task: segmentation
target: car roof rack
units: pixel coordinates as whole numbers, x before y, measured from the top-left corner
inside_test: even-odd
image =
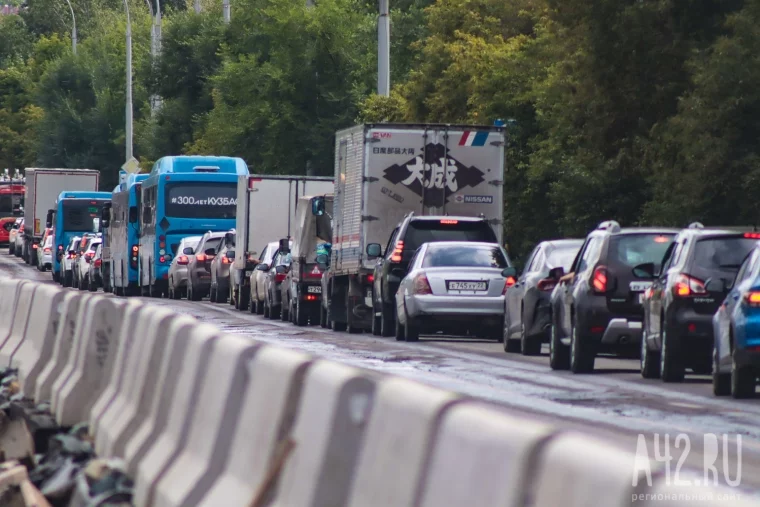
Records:
[[[705,228],[703,224],[699,222],[692,222],[694,223],[689,224],[688,229],[703,229]]]
[[[619,232],[621,229],[620,224],[616,221],[610,220],[601,223],[598,225],[597,230],[606,230],[612,232]]]

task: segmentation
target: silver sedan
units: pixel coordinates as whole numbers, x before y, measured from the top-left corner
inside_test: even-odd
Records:
[[[396,340],[417,341],[421,332],[469,335],[485,338],[501,339],[504,314],[504,294],[507,282],[502,272],[511,264],[505,251],[498,245],[490,243],[462,242],[437,242],[422,244],[410,262],[410,270],[403,279],[396,295],[397,320]]]

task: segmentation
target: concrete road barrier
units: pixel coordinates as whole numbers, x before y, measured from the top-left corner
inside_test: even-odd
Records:
[[[127,376],[121,388],[123,403],[118,413],[114,411],[107,412],[114,418],[105,419],[96,436],[96,452],[103,457],[124,457],[125,447],[149,409],[153,397],[156,391],[158,372],[168,340],[169,330],[173,320],[178,316],[165,308],[143,308],[136,318],[145,321],[145,330],[133,338],[136,342],[131,348],[133,361],[127,372]]]
[[[187,356],[188,348],[192,341],[191,335],[198,321],[190,316],[178,315],[172,322],[166,337],[167,343],[157,372],[157,376],[152,393],[148,413],[143,417],[137,417],[142,420],[140,425],[126,445],[123,457],[127,465],[127,469],[133,478],[137,473],[137,467],[165,427],[168,416],[168,412],[176,385],[176,380],[179,376],[181,367]]]
[[[607,443],[584,435],[572,434],[563,434],[555,437],[548,443],[541,454],[531,489],[532,505],[536,507],[585,507],[592,505],[611,507],[630,507],[632,495],[640,491],[632,486],[634,470],[638,470],[635,454],[621,450]],[[646,481],[641,476],[638,482],[642,490]],[[656,470],[655,464],[651,463],[651,469]]]
[[[130,350],[134,343],[140,341],[136,339],[138,325],[141,321],[142,310],[146,307],[139,300],[131,299],[129,304],[126,308],[120,331],[120,336],[113,365],[110,372],[108,383],[95,403],[90,413],[89,430],[91,436],[97,437],[101,423],[103,417],[121,391],[122,385],[128,377],[126,365]]]
[[[63,303],[61,313],[61,321],[57,330],[50,359],[40,373],[34,393],[34,401],[38,403],[51,401],[53,385],[65,367],[73,344],[76,331],[76,326],[82,304],[86,296],[79,293],[69,292]]]
[[[201,388],[200,396],[190,415],[190,427],[186,444],[165,474],[157,483],[154,507],[177,507],[195,505],[202,499],[222,472],[228,455],[231,451],[232,438],[242,412],[243,394],[249,388],[254,357],[262,345],[246,338],[227,334],[220,339],[210,358],[208,373],[213,382],[206,382]]]
[[[266,347],[258,352],[248,367],[251,381],[242,401],[242,410],[239,421],[232,436],[231,450],[226,459],[222,473],[209,492],[195,505],[199,507],[238,506],[247,506],[262,487],[271,469],[271,464],[277,460],[278,451],[291,435],[302,393],[305,374],[312,361],[311,357],[292,350]]]
[[[493,506],[522,507],[528,492],[526,486],[531,481],[538,454],[544,445],[556,431],[551,426],[508,415],[497,408],[477,402],[465,402],[452,407],[443,415],[429,460],[426,464],[426,473],[418,498],[413,504],[423,507]]]
[[[425,462],[432,446],[440,415],[461,398],[456,394],[400,378],[389,377],[381,381],[378,387],[374,409],[368,425],[365,444],[362,449],[348,505],[353,507],[392,506],[401,507],[414,505],[416,493],[424,473]]]
[[[10,330],[4,338],[0,342],[0,368],[4,368],[10,366],[10,359],[17,346],[23,341],[28,323],[32,315],[32,308],[35,292],[40,286],[40,284],[28,282],[20,285],[16,294],[16,300]],[[46,309],[39,309],[37,313],[41,311],[49,311]]]
[[[259,485],[261,495],[273,494],[277,497],[271,505],[285,507],[331,507],[345,505],[358,461],[358,457],[366,433],[367,423],[373,411],[376,386],[379,376],[367,371],[325,361],[317,361],[306,373],[304,389],[291,441],[294,446],[290,454],[286,453],[287,447],[283,446],[283,470],[272,469],[273,478],[279,478],[276,494],[266,491],[265,485]]]
[[[61,386],[58,392],[58,403],[53,407],[57,423],[64,427],[70,426],[88,420],[92,406],[105,387],[107,376],[113,364],[126,302],[119,299],[96,296],[87,302],[88,310],[74,351],[75,355],[70,375]]]
[[[0,281],[0,294],[4,294],[0,301],[0,344],[4,343],[10,334],[13,324],[13,319],[20,288],[30,282],[22,280],[3,278]]]
[[[207,383],[213,384],[215,380],[207,375],[209,368],[209,360],[220,337],[221,333],[217,327],[201,323],[193,331],[189,337],[186,354],[178,375],[174,381],[174,388],[170,390],[171,397],[160,402],[168,404],[166,423],[163,427],[142,461],[138,465],[137,473],[134,477],[135,481],[134,504],[140,507],[148,507],[154,504],[155,487],[186,445],[191,422],[190,417],[198,401],[202,387]]]
[[[64,298],[71,297],[64,291],[48,285],[40,285],[35,294],[35,304],[44,309],[29,319],[24,338],[11,356],[10,366],[18,369],[18,377],[22,392],[28,397],[32,397],[36,388],[37,378],[52,354],[56,334],[61,319],[64,306]]]

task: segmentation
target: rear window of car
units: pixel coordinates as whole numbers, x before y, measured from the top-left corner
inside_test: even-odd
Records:
[[[508,266],[508,262],[500,247],[476,246],[460,246],[442,245],[440,246],[430,246],[425,253],[425,257],[422,264],[423,267],[471,267],[504,268]]]
[[[220,243],[222,238],[210,238],[208,239],[207,239],[203,247],[204,252],[207,250],[212,248],[216,250]]]
[[[445,241],[459,241],[496,243],[497,239],[492,229],[485,221],[459,221],[454,219],[434,220],[422,220],[410,222],[404,238],[404,251],[416,251],[423,243]]]
[[[632,268],[638,265],[646,263],[653,263],[659,269],[665,253],[674,239],[675,234],[624,234],[612,238],[610,242],[608,255],[611,263],[627,266]]]
[[[11,230],[14,224],[14,222],[12,221],[5,221],[7,222],[3,223],[3,228],[4,230],[9,231]]]
[[[553,248],[548,254],[546,262],[546,267],[549,269],[561,267],[568,271],[580,248],[580,246],[561,246]]]
[[[699,240],[695,245],[694,257],[692,263],[702,269],[719,271],[722,270],[738,270],[745,258],[753,248],[758,240],[741,237],[726,237],[724,238],[711,238]]]

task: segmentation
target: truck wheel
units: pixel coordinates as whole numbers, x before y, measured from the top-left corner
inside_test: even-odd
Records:
[[[344,332],[347,328],[347,324],[344,322],[339,322],[332,320],[332,314],[328,306],[327,316],[329,327],[333,330],[337,332]]]
[[[346,317],[347,321],[346,326],[346,331],[350,334],[357,334],[362,332],[362,329],[357,326],[354,322],[355,318],[353,314],[353,308],[351,303],[351,299],[349,293],[350,288],[347,285],[345,294],[346,306]]]
[[[327,316],[327,312],[320,302],[319,312],[320,318],[319,317],[320,327],[322,328],[326,328],[328,327]]]

